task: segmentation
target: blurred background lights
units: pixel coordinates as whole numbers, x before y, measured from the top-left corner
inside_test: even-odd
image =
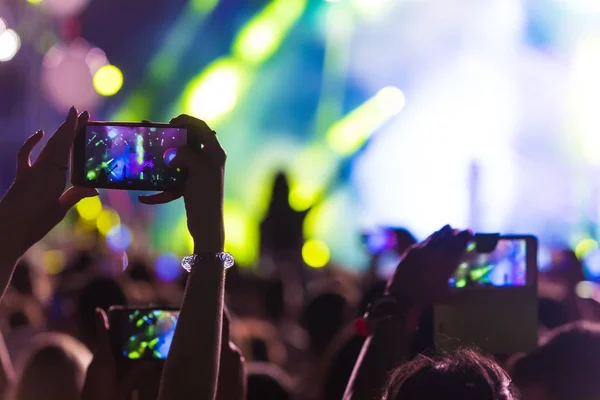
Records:
[[[119,214],[115,211],[107,207],[105,207],[100,213],[97,218],[96,222],[98,231],[103,235],[107,235],[110,230],[115,226],[120,225],[121,221]]]
[[[405,102],[405,97],[401,90],[395,87],[386,87],[382,89],[373,97],[354,110],[332,126],[327,133],[327,139],[328,143],[333,150],[339,154],[347,156],[356,152],[368,139],[375,131],[391,118],[399,113],[404,108]]]
[[[590,278],[595,279],[600,278],[600,249],[596,248],[588,252],[583,260],[584,264],[585,271]]]
[[[113,65],[103,65],[95,73],[93,79],[93,84],[96,91],[103,96],[111,96],[117,93],[121,88],[123,84],[123,75],[120,69]]]
[[[85,61],[88,66],[94,75],[100,68],[109,64],[108,59],[104,51],[99,48],[91,48],[88,52],[85,58]]]
[[[52,14],[57,17],[69,17],[74,16],[78,14],[83,11],[88,4],[89,4],[90,0],[43,0],[42,3],[46,10],[47,10]]]
[[[167,253],[166,254],[162,254],[157,257],[155,263],[155,270],[157,275],[160,280],[165,282],[169,282],[173,281],[179,277],[182,268],[180,264],[180,258],[173,254]]]
[[[236,44],[234,46],[234,54],[243,60],[252,63],[256,63],[265,59],[267,54],[274,52],[278,45],[279,38],[275,21],[261,21],[257,20],[246,28],[238,37]]]
[[[76,209],[80,216],[84,220],[91,221],[95,221],[100,215],[102,211],[102,204],[99,197],[95,196],[97,197],[84,198],[76,205]]]
[[[213,121],[233,110],[239,98],[242,87],[245,82],[245,72],[243,67],[232,60],[225,59],[215,63],[210,67],[195,80],[190,83],[184,97],[184,107],[186,111],[197,117],[205,120],[209,122]]]
[[[100,101],[100,95],[94,90],[92,69],[88,63],[88,55],[93,47],[84,40],[80,38],[70,43],[55,45],[48,50],[42,63],[41,80],[43,92],[52,105],[59,111],[64,112],[74,105],[77,109],[93,109]]]
[[[10,29],[0,29],[0,61],[4,62],[9,61],[14,58],[20,48],[21,44],[20,39],[18,35],[14,30]],[[0,28],[2,28],[2,23],[0,23]]]
[[[539,271],[547,271],[552,265],[552,253],[547,247],[541,246],[540,246],[538,250],[538,267]]]
[[[588,299],[593,298],[596,292],[597,288],[596,284],[594,282],[586,281],[581,281],[576,285],[575,290],[576,294],[581,298]]]
[[[305,263],[309,266],[313,268],[321,268],[325,266],[329,262],[330,256],[330,252],[329,248],[326,243],[320,240],[312,239],[306,241],[302,249],[302,256]]]
[[[597,241],[589,238],[581,240],[576,246],[575,249],[575,253],[577,257],[577,258],[582,259],[591,251],[597,249],[598,249],[598,245]]]
[[[66,260],[65,256],[63,252],[59,250],[48,250],[44,255],[44,264],[48,273],[54,275],[60,273],[64,268],[66,264]]]
[[[391,117],[400,113],[404,107],[406,101],[404,93],[397,87],[390,86],[382,89],[378,92],[375,98],[382,113]]]
[[[43,0],[27,0],[28,3],[33,4],[37,4],[35,5],[42,3]]]
[[[122,225],[118,225],[109,230],[106,236],[107,246],[113,251],[117,252],[124,251],[130,246],[132,238],[130,230],[126,226]]]

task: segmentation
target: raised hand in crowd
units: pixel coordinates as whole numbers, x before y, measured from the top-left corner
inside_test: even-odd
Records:
[[[381,392],[392,369],[407,358],[410,344],[413,338],[421,308],[431,304],[447,292],[449,279],[457,267],[461,256],[466,249],[467,244],[472,235],[469,231],[457,231],[447,225],[433,234],[425,241],[408,249],[387,286],[385,298],[381,301],[381,306],[386,309],[386,318],[380,321],[373,321],[372,334],[366,341],[346,390],[344,399],[381,399]],[[378,302],[372,305],[372,315],[378,314]]]
[[[230,335],[231,316],[226,308],[223,318],[220,360],[217,391],[216,400],[246,400],[246,385],[247,379],[245,361],[243,356],[240,351],[231,340]]]
[[[219,143],[214,132],[202,121],[186,115],[182,115],[171,120],[172,125],[188,129],[188,146],[181,147],[174,162],[187,169],[189,175],[184,193],[161,193],[154,195],[141,197],[140,201],[145,204],[163,204],[174,200],[183,196],[186,210],[189,230],[194,240],[194,252],[197,257],[191,268],[177,326],[162,377],[159,399],[164,400],[192,399],[214,399],[216,394],[221,348],[221,330],[222,326],[225,270],[223,262],[217,257],[224,249],[223,198],[226,153]]]
[[[84,198],[99,195],[96,189],[72,187],[65,191],[71,147],[79,127],[88,122],[89,114],[85,111],[78,116],[76,108],[71,108],[66,119],[50,139],[34,163],[30,160],[34,147],[44,138],[44,132],[40,130],[30,137],[21,148],[18,157],[17,175],[15,181],[0,202],[0,235],[3,239],[0,250],[0,287],[3,293],[8,284],[16,262],[30,247],[40,240],[63,219],[69,209]]]
[[[141,387],[150,374],[152,374],[156,366],[149,364],[139,363],[134,368],[127,371],[124,376],[118,376],[117,360],[115,357],[110,341],[108,321],[106,314],[102,309],[96,309],[96,347],[94,350],[92,361],[88,368],[81,396],[81,400],[129,400],[132,392]]]

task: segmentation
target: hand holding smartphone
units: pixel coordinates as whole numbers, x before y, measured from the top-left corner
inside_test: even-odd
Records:
[[[537,325],[538,321],[537,304],[537,261],[538,243],[536,237],[529,235],[485,235],[477,234],[460,261],[458,268],[448,282],[451,295],[447,301],[434,307],[434,339],[437,347],[446,350],[464,346],[474,346],[493,354],[509,354],[533,350],[537,345]]]
[[[179,316],[179,310],[171,308],[137,308],[111,307],[109,311],[110,329],[113,351],[117,359],[126,360],[166,360],[169,351]]]
[[[150,123],[88,122],[78,133],[73,146],[71,168],[72,185],[83,187],[129,190],[168,191],[181,191],[185,187],[186,171],[173,165],[173,161],[179,148],[187,144],[187,129],[172,126],[168,124]]]

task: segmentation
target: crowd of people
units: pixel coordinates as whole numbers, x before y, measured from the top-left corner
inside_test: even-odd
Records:
[[[585,279],[580,261],[568,248],[557,253],[549,275],[541,275],[539,287],[539,346],[534,352],[498,357],[468,347],[451,352],[436,351],[431,340],[431,306],[447,294],[449,280],[473,235],[470,231],[444,227],[419,244],[406,232],[398,242],[404,254],[392,277],[385,282],[372,271],[359,275],[331,266],[318,270],[306,268],[302,261],[302,226],[305,214],[290,209],[285,175],[276,177],[270,208],[261,226],[261,263],[268,266],[257,271],[226,267],[224,251],[223,195],[226,155],[215,134],[203,121],[184,115],[172,119],[172,126],[185,127],[194,139],[180,149],[174,162],[188,171],[187,184],[183,193],[166,192],[138,198],[144,205],[157,206],[183,197],[195,254],[179,282],[161,283],[146,260],[134,260],[124,272],[108,274],[101,266],[102,253],[89,248],[76,253],[61,274],[51,276],[32,265],[32,258],[23,256],[52,230],[81,199],[99,195],[96,189],[71,187],[64,192],[72,144],[79,127],[86,125],[90,114],[71,109],[64,123],[54,133],[35,161],[30,160],[32,151],[45,135],[41,130],[29,138],[20,150],[15,181],[0,202],[0,283],[2,287],[0,361],[0,398],[19,400],[55,399],[110,400],[141,399],[298,400],[425,400],[432,399],[483,400],[600,400],[600,333],[597,302],[577,296],[576,286]],[[115,352],[107,310],[113,306],[146,307],[157,304],[180,309],[167,360],[125,360]],[[357,330],[358,317],[364,326]]]

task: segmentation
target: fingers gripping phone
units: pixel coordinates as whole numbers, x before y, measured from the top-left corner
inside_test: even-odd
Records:
[[[167,124],[153,123],[88,122],[78,133],[73,146],[71,168],[71,180],[73,185],[84,187],[130,190],[173,191],[180,191],[185,187],[186,172],[173,164],[178,148],[187,144],[187,129],[172,126]]]
[[[465,253],[456,271],[449,281],[451,295],[447,302],[434,306],[434,339],[437,347],[446,350],[462,346],[474,346],[493,354],[508,354],[533,350],[537,345],[537,259],[538,243],[536,237],[529,235],[519,235],[477,234]]]
[[[138,308],[110,307],[109,314],[111,338],[113,351],[117,359],[134,360],[163,360],[167,358],[179,316],[179,310],[170,308]]]

